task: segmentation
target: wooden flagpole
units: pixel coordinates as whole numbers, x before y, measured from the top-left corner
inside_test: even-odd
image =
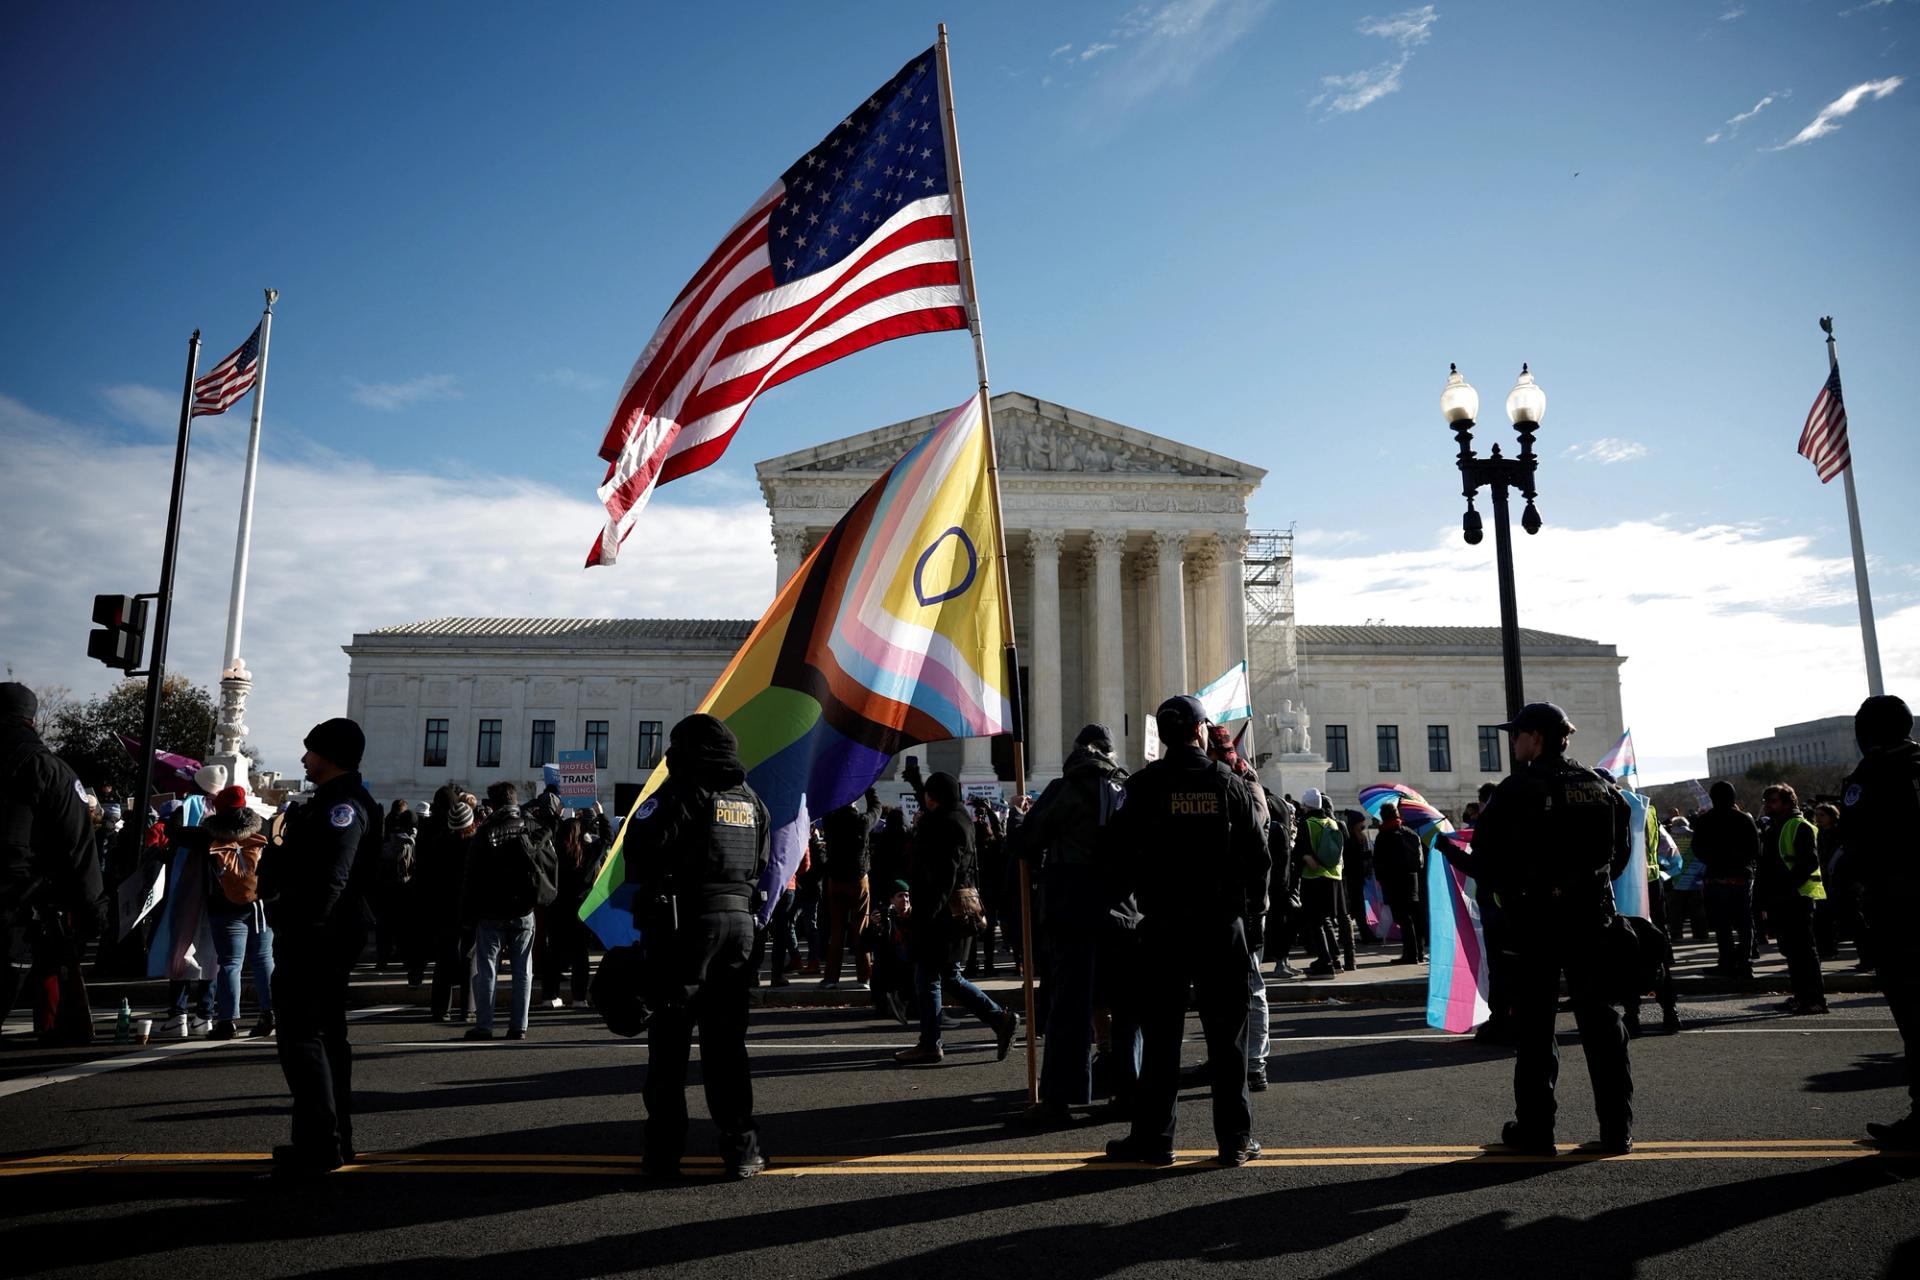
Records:
[[[953,206],[959,272],[976,359],[979,397],[987,444],[988,476],[1001,582],[1000,607],[1010,704],[1019,707],[1018,666],[1011,602],[1011,590],[996,445],[992,421],[988,370],[966,210],[945,23],[940,23],[936,48],[939,90],[942,99],[947,173]],[[1024,1003],[1028,1096],[1030,1104],[1039,1102],[1035,1017],[1034,966],[1030,871],[1023,859],[1019,866],[1022,972]],[[1025,794],[1026,782],[1020,716],[1016,715],[1012,745],[1015,798]]]

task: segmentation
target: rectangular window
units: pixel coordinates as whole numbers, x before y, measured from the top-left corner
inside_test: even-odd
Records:
[[[1330,772],[1350,772],[1350,765],[1348,747],[1348,731],[1346,725],[1326,725],[1323,734]]]
[[[664,725],[662,721],[644,720],[639,722],[638,752],[637,757],[639,767],[649,769],[656,767],[661,759],[663,748],[663,731]]]
[[[482,768],[497,768],[501,766],[502,743],[502,719],[480,719],[479,724],[475,765]]]
[[[426,723],[423,757],[423,767],[446,767],[447,761],[449,720],[442,718],[429,718]]]
[[[585,731],[584,748],[594,752],[594,759],[597,769],[606,769],[608,765],[609,722],[604,720],[588,720],[586,724]]]
[[[1451,771],[1450,731],[1447,725],[1429,725],[1428,731],[1429,772],[1442,773]]]
[[[555,721],[536,719],[531,724],[529,767],[538,767],[554,762]]]
[[[1501,733],[1497,726],[1481,725],[1478,729],[1479,770],[1484,773],[1503,773]]]
[[[1401,767],[1397,725],[1382,725],[1376,727],[1377,761],[1377,769],[1383,773],[1399,772]]]

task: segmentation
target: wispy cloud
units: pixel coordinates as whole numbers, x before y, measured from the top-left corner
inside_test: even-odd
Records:
[[[300,737],[316,721],[346,712],[347,661],[340,649],[355,631],[442,615],[755,617],[767,607],[775,581],[767,511],[750,486],[695,504],[654,501],[617,569],[581,571],[580,558],[606,516],[589,491],[569,492],[515,478],[387,468],[359,460],[270,446],[260,458],[244,655],[257,680],[248,719],[269,768],[289,769],[300,755]],[[67,685],[84,697],[104,690],[111,675],[75,643],[95,590],[152,580],[149,545],[126,530],[158,528],[165,514],[171,453],[171,439],[130,444],[42,413],[0,394],[0,455],[7,459],[9,555],[0,562],[0,660],[31,685]],[[202,685],[217,680],[224,637],[237,498],[243,461],[243,435],[196,440],[191,492],[198,495],[183,522],[169,667]],[[88,457],[89,484],[112,502],[73,502],[73,458]]]
[[[1892,76],[1884,79],[1858,84],[1821,109],[1814,119],[1792,138],[1767,150],[1778,151],[1809,143],[1838,130],[1840,120],[1854,112],[1865,100],[1886,98],[1904,83],[1904,77]]]
[[[1895,0],[1865,0],[1865,2],[1839,12],[1839,16],[1847,17],[1860,13],[1891,7]]]
[[[1428,4],[1380,19],[1368,16],[1356,27],[1359,34],[1386,39],[1398,47],[1394,56],[1371,67],[1345,75],[1322,76],[1323,91],[1309,102],[1309,107],[1325,106],[1329,115],[1356,112],[1401,89],[1401,77],[1418,47],[1428,42],[1439,16],[1434,5]]]
[[[1606,465],[1637,460],[1646,456],[1649,452],[1648,447],[1640,443],[1619,438],[1605,437],[1590,442],[1571,445],[1564,451],[1566,456],[1582,461],[1588,461]]]
[[[1661,521],[1632,521],[1606,527],[1572,528],[1553,524],[1528,543],[1519,570],[1523,625],[1615,643],[1627,663],[1621,671],[1623,707],[1643,756],[1673,761],[1675,777],[1703,772],[1706,745],[1765,735],[1776,724],[1852,712],[1864,685],[1848,558],[1820,556],[1807,537],[1734,526],[1687,527]],[[1485,548],[1466,547],[1453,528],[1426,546],[1367,555],[1318,551],[1297,561],[1299,618],[1327,625],[1378,616],[1434,624],[1484,625],[1497,614],[1496,581]],[[1920,605],[1884,608],[1878,622],[1889,687],[1912,687],[1920,677]],[[1806,585],[1807,592],[1779,593],[1782,580]],[[1598,752],[1582,733],[1584,758]]]
[[[396,411],[422,402],[455,398],[460,394],[454,374],[427,374],[401,382],[391,383],[354,383],[351,397],[355,402],[381,411]]]
[[[1727,119],[1722,128],[1705,138],[1705,143],[1709,145],[1734,136],[1742,125],[1756,116],[1771,103],[1791,96],[1790,91],[1775,91],[1764,96],[1751,108]]]
[[[123,384],[104,388],[100,394],[113,415],[123,421],[152,430],[161,431],[177,429],[180,410],[180,398],[178,393],[171,395],[156,388],[135,384]]]
[[[1272,6],[1273,0],[1165,0],[1134,6],[1101,37],[1083,43],[1067,42],[1054,47],[1048,59],[1062,65],[1061,76],[1044,75],[1043,88],[1071,78],[1070,71],[1105,58],[1100,74],[1104,93],[1124,108],[1160,92],[1189,85],[1212,60],[1249,32]]]
[[[1718,21],[1725,23],[1735,21],[1746,15],[1747,11],[1745,7],[1736,5],[1719,14]]]
[[[602,391],[611,385],[611,380],[604,376],[587,373],[570,368],[558,368],[538,374],[539,381],[567,389],[588,392]]]

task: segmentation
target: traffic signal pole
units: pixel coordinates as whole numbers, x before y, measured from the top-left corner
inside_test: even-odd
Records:
[[[181,407],[160,580],[156,599],[151,655],[147,670],[148,683],[136,805],[127,828],[135,833],[130,853],[124,859],[123,875],[138,870],[140,854],[149,824],[147,816],[153,795],[152,767],[157,741],[176,562],[189,447],[193,395],[201,333],[195,329],[190,340]]]

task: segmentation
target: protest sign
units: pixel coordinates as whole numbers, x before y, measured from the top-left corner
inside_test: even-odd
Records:
[[[557,789],[565,808],[591,810],[597,800],[597,774],[595,752],[589,749],[560,751],[555,769],[557,776]]]

